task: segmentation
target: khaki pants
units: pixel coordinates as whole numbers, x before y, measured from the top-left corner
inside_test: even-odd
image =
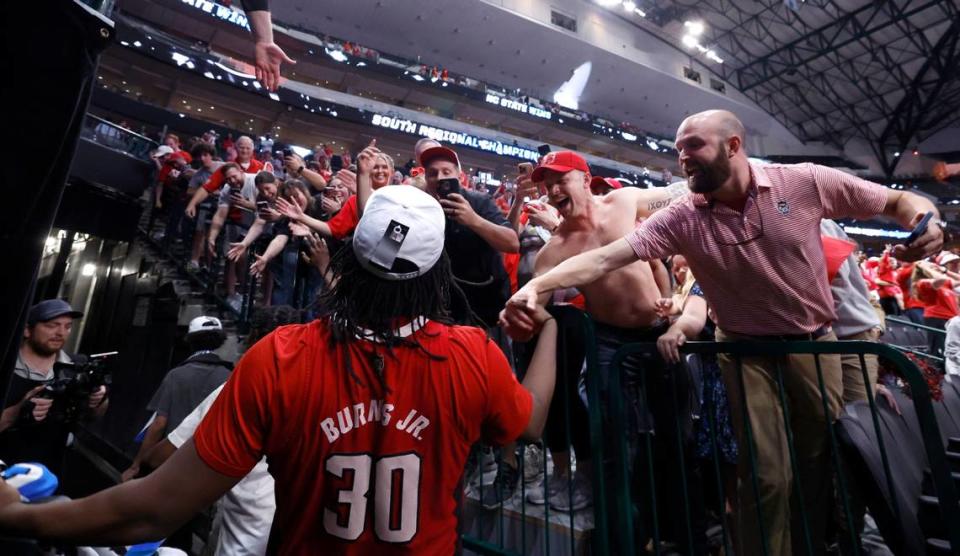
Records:
[[[859,355],[851,354],[843,354],[841,359],[843,382],[843,405],[860,400],[867,401],[867,394]],[[864,362],[870,382],[871,392],[876,393],[876,389],[878,370],[878,357],[873,354],[864,354]],[[879,335],[877,330],[869,330],[861,333],[841,338],[840,340],[877,342]]]
[[[839,414],[843,390],[840,356],[836,355],[819,356],[829,415],[825,416],[814,357],[810,355],[794,355],[779,357],[746,357],[741,360],[743,390],[754,442],[753,449],[757,463],[757,490],[752,479],[751,452],[744,424],[744,403],[735,358],[720,354],[718,358],[728,395],[733,423],[739,443],[738,480],[738,522],[740,554],[762,555],[764,535],[770,555],[806,554],[799,499],[794,489],[794,479],[784,422],[784,408],[780,402],[777,367],[779,363],[798,465],[797,471],[814,554],[824,553],[825,526],[832,515],[830,499],[832,472],[827,428]],[[763,339],[718,331],[717,341],[759,340]],[[817,341],[836,341],[836,335],[828,333]]]

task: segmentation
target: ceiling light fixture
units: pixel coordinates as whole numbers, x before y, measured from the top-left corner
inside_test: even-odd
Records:
[[[705,27],[702,21],[685,21],[684,25],[687,29],[688,33],[694,36],[699,36],[703,34]]]

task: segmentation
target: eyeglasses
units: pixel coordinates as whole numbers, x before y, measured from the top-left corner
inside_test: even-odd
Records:
[[[714,219],[714,202],[711,202],[709,209],[709,216],[711,232],[717,244],[725,246],[739,246],[751,243],[763,237],[764,233],[764,228],[762,214],[756,195],[752,195],[748,202],[752,201],[753,207],[756,211],[759,222],[759,229],[749,217],[746,208],[743,213],[745,234],[748,237],[732,242],[721,240],[721,234],[717,233],[716,225]]]

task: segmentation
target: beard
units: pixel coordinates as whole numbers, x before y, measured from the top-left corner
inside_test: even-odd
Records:
[[[32,337],[24,339],[25,341],[33,352],[44,357],[48,357],[57,354],[63,346],[63,342],[59,341],[39,342]],[[58,344],[60,347],[53,347],[49,344]]]
[[[689,165],[697,172],[691,175],[689,169],[685,168],[684,172],[688,180],[688,187],[692,192],[703,194],[711,193],[721,187],[731,174],[731,168],[730,163],[725,146],[721,144],[717,155],[714,160],[706,164],[697,164]]]

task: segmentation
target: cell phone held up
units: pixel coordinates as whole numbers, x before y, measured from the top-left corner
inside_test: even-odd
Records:
[[[918,224],[913,228],[908,237],[904,240],[903,245],[908,246],[908,247],[918,239],[925,233],[930,221],[933,216],[933,211],[926,213]]]
[[[461,194],[459,178],[445,178],[437,181],[437,193],[440,198],[447,198],[452,193]]]

